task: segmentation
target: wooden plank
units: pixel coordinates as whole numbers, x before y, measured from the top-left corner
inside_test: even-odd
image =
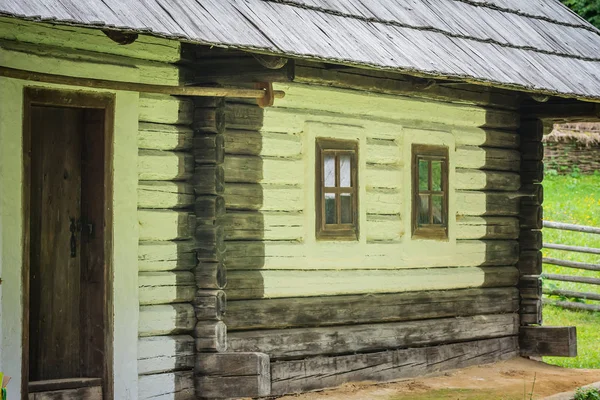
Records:
[[[519,151],[493,148],[487,148],[472,146],[461,146],[456,148],[455,158],[455,164],[457,168],[466,168],[488,170],[516,172],[520,172],[521,155]]]
[[[140,306],[139,321],[139,326],[138,331],[140,337],[159,336],[188,333],[192,331],[196,323],[193,305],[189,304],[173,304],[171,305],[154,305]]]
[[[195,399],[195,393],[193,375],[193,371],[180,371],[170,373],[146,375],[140,376],[138,382],[138,400],[191,400]]]
[[[194,194],[192,186],[185,182],[151,181],[140,181],[138,184],[138,209],[177,209],[190,207],[194,202]]]
[[[299,158],[302,154],[302,144],[300,135],[284,133],[263,131],[249,131],[243,130],[227,129],[224,135],[225,139],[225,153],[235,155],[247,155],[271,157],[292,158]]]
[[[144,375],[155,374],[193,369],[195,360],[194,341],[193,337],[186,335],[179,335],[175,336],[167,336],[143,337],[138,340],[138,375]]]
[[[271,380],[269,356],[263,353],[221,353],[215,354],[199,353],[196,364],[196,374],[201,375],[196,377],[196,385],[203,398],[219,398],[264,397],[271,394]]]
[[[138,133],[138,149],[144,149],[163,150],[182,151],[191,149],[192,145],[193,131],[187,126],[150,123],[140,122]]]
[[[415,321],[394,323],[358,325],[317,328],[302,328],[279,330],[233,332],[228,335],[229,352],[263,352],[269,354],[272,360],[302,358],[313,356],[358,353],[421,346],[516,335],[519,327],[518,314],[504,314]]]
[[[470,289],[379,294],[349,295],[336,296],[232,301],[228,301],[228,309],[224,319],[229,331],[260,329],[283,329],[287,328],[361,324],[383,322],[396,322],[422,319],[456,317],[486,314],[513,313],[519,308],[519,291],[515,288]]]
[[[227,304],[226,292],[222,290],[198,290],[193,302],[195,309],[196,317],[198,321],[215,321],[222,320],[226,312]]]
[[[577,357],[577,333],[575,327],[522,327],[519,332],[519,343],[522,356],[548,356]]]
[[[504,131],[489,129],[473,128],[469,129],[465,128],[459,129],[452,129],[452,133],[455,139],[457,146],[475,146],[489,148],[518,149],[520,145],[520,136],[516,133]]]
[[[456,190],[456,201],[457,215],[468,216],[518,216],[520,209],[520,197],[512,193],[496,192],[464,191]]]
[[[571,268],[583,270],[600,271],[600,264],[593,264],[580,262],[570,261],[544,257],[542,261],[546,264],[554,265]]]
[[[74,389],[59,390],[55,391],[31,393],[29,395],[29,400],[102,400],[103,398],[101,386],[94,386],[92,387],[86,387]]]
[[[138,210],[139,234],[139,240],[144,241],[157,241],[180,240],[192,239],[196,226],[196,216],[191,213],[183,211],[161,210]]]
[[[301,360],[272,362],[272,395],[281,395],[338,386],[344,383],[354,381],[385,381],[408,378],[412,378],[443,371],[511,359],[518,355],[518,345],[516,337],[507,337],[428,347],[395,350],[365,354],[357,354],[333,357],[318,357]]]
[[[481,217],[457,216],[455,230],[457,239],[517,239],[519,236],[519,219],[512,217]]]
[[[504,287],[516,285],[519,277],[517,268],[512,267],[462,267],[452,268],[395,270],[305,271],[228,271],[228,300],[271,298],[329,296],[349,294],[392,293],[407,291],[447,290],[452,289],[487,287]]]
[[[223,263],[217,260],[213,262],[207,261],[200,262],[194,271],[197,289],[224,289],[227,284],[227,271]],[[220,258],[219,256],[214,258]]]
[[[190,270],[196,266],[197,262],[195,251],[196,246],[194,241],[154,241],[150,242],[140,242],[138,249],[138,267],[140,272],[148,271]]]
[[[177,271],[175,272],[141,272],[138,279],[139,289],[139,301],[140,305],[164,304],[175,303],[184,303],[191,302],[194,298],[196,288],[194,280],[194,273],[187,271]]]
[[[519,240],[520,250],[542,250],[542,231],[536,230],[525,229],[520,232]]]
[[[196,325],[194,330],[195,346],[196,351],[200,353],[205,352],[225,352],[228,348],[228,339],[227,328],[224,322],[220,321],[199,321]]]
[[[153,150],[140,150],[138,154],[138,174],[139,180],[164,181],[182,181],[190,178],[194,172],[194,161],[191,153]]]
[[[181,125],[189,125],[192,123],[194,106],[192,101],[187,98],[177,97],[161,94],[156,94],[140,93],[139,100],[139,118],[140,122]]]
[[[225,174],[225,182],[232,183],[259,183],[285,185],[300,185],[304,183],[304,175],[297,172],[304,169],[304,162],[300,159],[287,159],[263,157],[231,155],[225,158],[224,166]]]
[[[44,392],[54,391],[59,390],[74,389],[86,387],[101,386],[102,378],[86,378],[83,377],[79,378],[56,379],[39,381],[32,381],[28,383],[28,389],[29,393]]]
[[[520,225],[522,229],[533,229],[537,230],[542,229],[543,221],[543,207],[538,205],[531,205],[533,206],[526,205],[522,205],[521,210],[519,216],[520,221]]]
[[[455,176],[455,189],[464,190],[480,190],[503,191],[507,191],[514,192],[519,190],[521,186],[520,178],[519,174],[510,172],[487,171],[475,169],[456,169]]]
[[[520,253],[519,260],[517,264],[517,267],[522,275],[540,275],[542,272],[542,252],[538,250],[530,250],[528,251],[523,251]]]
[[[543,248],[556,250],[576,252],[588,254],[595,254],[600,255],[600,249],[596,248],[592,248],[579,246],[574,246],[558,244],[543,243]]]

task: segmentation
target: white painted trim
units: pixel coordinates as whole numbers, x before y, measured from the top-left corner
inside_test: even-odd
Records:
[[[138,94],[130,92],[116,92],[113,169],[114,173],[113,224],[113,247],[114,359],[114,399],[135,400],[138,396],[137,350],[139,312],[137,255],[138,237],[137,208],[137,156]],[[4,78],[0,78],[0,194],[0,275],[4,281],[0,288],[1,309],[0,320],[0,370],[13,377],[9,388],[12,398],[20,398],[22,341],[22,207],[23,167],[22,150],[23,91],[26,86],[45,87],[59,89],[78,90],[78,88],[35,83]]]

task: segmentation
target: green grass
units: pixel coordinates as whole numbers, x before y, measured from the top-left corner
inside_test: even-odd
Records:
[[[600,227],[600,174],[588,176],[546,176],[544,183],[544,220],[551,221]],[[544,325],[564,326],[569,325],[577,326],[579,356],[575,358],[565,358],[545,357],[544,361],[557,365],[573,368],[600,368],[600,313],[568,311],[546,305],[544,309]],[[544,242],[600,248],[600,235],[588,234],[550,229],[544,229]],[[580,253],[543,249],[544,256],[566,260],[600,264],[600,256]],[[566,282],[544,281],[544,288],[573,290],[575,291],[600,293],[600,286]],[[587,276],[600,278],[600,272],[579,270],[544,264],[544,273]],[[600,302],[587,301],[593,304],[600,304]]]

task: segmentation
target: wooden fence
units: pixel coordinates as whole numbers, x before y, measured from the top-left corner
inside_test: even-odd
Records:
[[[543,293],[547,295],[552,295],[561,296],[568,299],[580,299],[585,300],[600,301],[600,294],[589,292],[580,292],[568,290],[543,288]],[[542,273],[543,279],[550,281],[572,282],[588,284],[600,286],[600,278],[574,275],[551,274]],[[543,263],[553,265],[570,268],[577,270],[600,271],[600,264],[594,264],[570,261],[553,258],[549,258],[543,257]],[[572,231],[585,233],[600,234],[600,228],[587,226],[544,221],[544,228]],[[550,304],[562,307],[562,308],[579,310],[600,311],[600,305],[583,303],[574,301],[561,301],[548,299],[544,299],[544,304]],[[543,243],[543,247],[547,249],[559,250],[589,254],[599,255],[600,261],[600,249],[560,244]]]

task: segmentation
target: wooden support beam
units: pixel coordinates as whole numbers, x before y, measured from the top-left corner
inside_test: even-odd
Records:
[[[550,120],[560,122],[592,122],[600,120],[600,104],[571,100],[563,100],[554,102],[540,103],[529,103],[522,107],[522,113],[526,115],[525,119],[532,119],[536,118],[542,120]]]
[[[519,335],[519,342],[522,356],[548,356],[573,357],[577,357],[577,338],[576,327],[521,327]]]

